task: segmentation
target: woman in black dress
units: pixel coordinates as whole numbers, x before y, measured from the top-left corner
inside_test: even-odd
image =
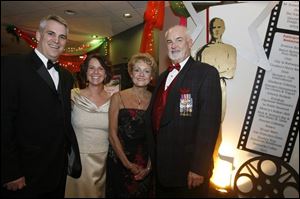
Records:
[[[156,67],[156,63],[152,56],[146,53],[138,53],[131,58],[128,64],[128,71],[131,77],[133,83],[133,87],[114,94],[111,99],[109,114],[109,137],[110,145],[107,160],[106,197],[111,198],[116,198],[147,197],[151,197],[153,193],[152,177],[151,172],[151,163],[148,151],[148,147],[146,137],[145,113],[150,101],[151,95],[147,88],[155,73]]]

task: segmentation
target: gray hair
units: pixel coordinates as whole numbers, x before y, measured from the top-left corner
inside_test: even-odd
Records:
[[[180,25],[177,25],[173,26],[166,31],[165,34],[165,38],[167,38],[167,36],[172,29],[179,28],[184,29],[185,35],[187,39],[192,39],[191,36],[190,32],[187,30],[187,27]]]
[[[49,15],[47,16],[42,19],[41,20],[39,26],[39,31],[42,32],[43,32],[46,27],[48,21],[51,20],[55,21],[65,26],[67,30],[67,35],[69,32],[69,30],[68,25],[66,21],[66,20],[61,17],[57,15]]]

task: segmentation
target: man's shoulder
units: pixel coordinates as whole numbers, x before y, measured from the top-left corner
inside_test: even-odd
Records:
[[[6,70],[12,70],[17,71],[15,70],[20,70],[25,67],[23,66],[28,63],[29,63],[30,57],[29,55],[19,54],[8,54],[10,55],[1,56],[1,68],[4,68]]]
[[[199,61],[193,61],[191,65],[191,67],[193,71],[193,72],[197,72],[204,73],[202,72],[218,73],[218,70],[213,66],[209,64]]]
[[[24,55],[26,54],[9,54],[7,55],[1,56],[1,60],[5,61],[6,62],[18,62],[23,61],[27,59],[28,59],[29,55],[28,54]]]
[[[69,70],[64,67],[60,65],[60,69],[62,73],[69,75],[73,75],[72,74]]]
[[[60,67],[60,73],[62,77],[66,79],[70,82],[73,83],[74,81],[74,77],[70,71],[65,68],[61,66]]]
[[[64,75],[71,76],[69,75],[73,76],[73,73],[68,69],[66,69],[68,68],[64,66],[58,61],[60,72]]]

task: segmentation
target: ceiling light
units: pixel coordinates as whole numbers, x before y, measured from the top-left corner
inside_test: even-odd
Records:
[[[75,11],[71,10],[64,10],[64,13],[67,15],[76,15],[77,13]]]
[[[129,13],[125,13],[124,12],[123,17],[127,18],[131,18],[133,16]]]

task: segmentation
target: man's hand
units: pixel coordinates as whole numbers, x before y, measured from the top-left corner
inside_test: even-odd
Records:
[[[25,177],[23,175],[23,177],[16,179],[18,180],[11,181],[7,183],[6,183],[2,186],[8,190],[13,191],[15,191],[21,189],[23,189],[26,185],[25,181]]]
[[[191,189],[201,185],[204,181],[204,177],[190,171],[189,170],[187,181],[188,179],[188,188]]]

